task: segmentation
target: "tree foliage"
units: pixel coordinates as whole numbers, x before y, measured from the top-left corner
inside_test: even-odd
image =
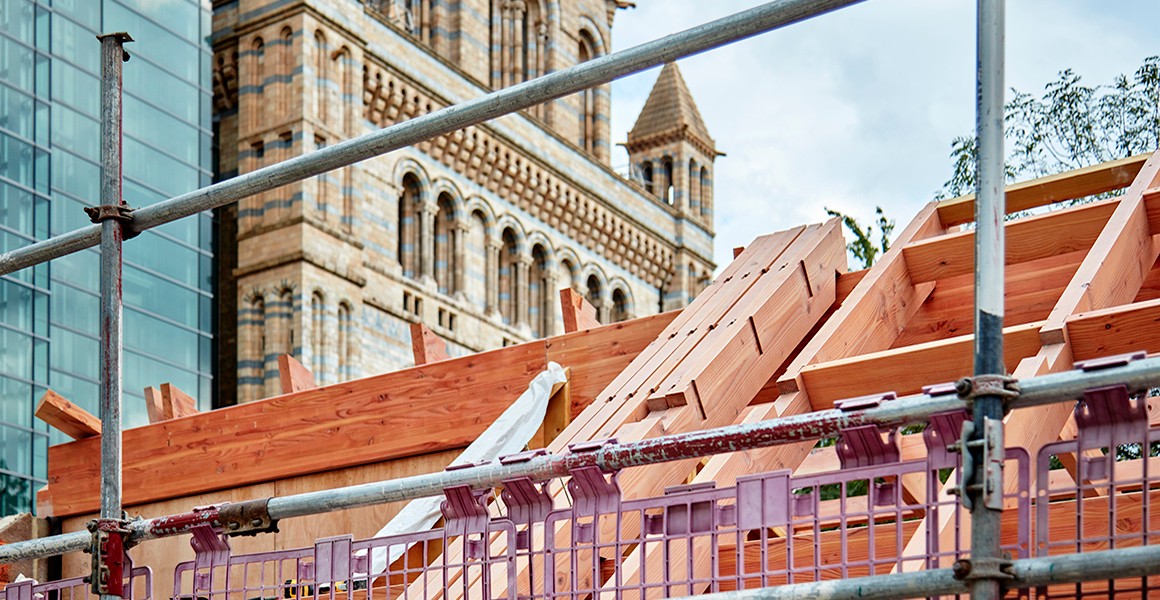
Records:
[[[840,218],[847,229],[849,229],[854,238],[847,246],[850,253],[861,262],[864,268],[871,267],[879,255],[887,251],[889,247],[890,236],[895,227],[895,220],[887,219],[882,208],[879,205],[876,209],[876,219],[873,225],[863,227],[855,218],[840,212],[826,208],[826,213],[831,216]],[[875,240],[874,228],[876,224],[878,228],[877,240]]]
[[[1005,133],[1010,151],[1006,159],[1007,180],[1034,178],[1148,152],[1160,147],[1160,56],[1147,57],[1132,75],[1119,75],[1111,84],[1089,86],[1071,68],[1060,72],[1058,78],[1045,86],[1042,97],[1012,89],[1013,99],[1005,106]],[[977,152],[974,135],[954,138],[951,145],[952,174],[938,194],[938,198],[958,196],[974,192]]]

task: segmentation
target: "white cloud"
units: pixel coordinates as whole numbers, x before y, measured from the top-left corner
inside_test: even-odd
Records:
[[[950,174],[949,145],[952,138],[972,132],[974,119],[975,3],[967,0],[875,0],[679,62],[681,70],[720,149],[729,154],[716,162],[716,262],[727,264],[733,247],[749,243],[756,235],[825,219],[823,205],[848,212],[868,221],[879,204],[903,226]],[[1036,92],[1060,70],[1070,66],[1092,83],[1108,83],[1115,74],[1133,71],[1145,57],[1160,53],[1160,40],[1150,26],[1160,20],[1160,3],[1146,0],[1093,3],[1080,0],[1022,0],[1007,3],[1007,86]],[[614,26],[614,49],[622,49],[760,4],[755,0],[637,0],[638,8],[618,12]],[[658,71],[653,70],[613,84],[613,142],[622,141],[644,102]],[[627,162],[624,150],[616,150],[613,163]]]

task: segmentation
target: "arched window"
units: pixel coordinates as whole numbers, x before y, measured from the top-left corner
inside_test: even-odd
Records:
[[[324,342],[325,336],[325,301],[321,292],[316,291],[312,294],[311,303],[311,337],[310,341],[311,353],[311,369],[316,381],[320,383],[324,382],[325,348]]]
[[[456,292],[454,278],[455,272],[460,268],[458,262],[459,258],[455,252],[456,243],[455,236],[460,235],[455,226],[456,219],[454,202],[449,194],[444,193],[439,196],[437,210],[434,220],[435,236],[434,250],[435,254],[434,275],[438,290],[442,293],[450,295]]]
[[[294,64],[296,55],[293,48],[293,33],[290,27],[286,27],[281,31],[278,52],[278,73],[280,77],[280,83],[276,86],[277,92],[274,104],[276,113],[283,120],[289,116],[289,100],[291,93],[291,81],[294,76]]]
[[[576,288],[579,284],[577,277],[577,269],[572,260],[565,258],[559,261],[560,288]],[[559,290],[552,290],[552,293],[558,294]]]
[[[585,296],[589,303],[596,308],[598,318],[602,323],[607,319],[604,313],[603,298],[603,287],[599,278],[593,274],[588,277],[586,283],[586,292]]]
[[[337,120],[334,127],[335,131],[347,135],[351,135],[349,118],[352,102],[346,100],[354,94],[353,68],[353,61],[351,51],[344,46],[333,56],[334,69],[330,71],[335,74],[335,81],[330,84],[329,88],[330,94],[335,98],[328,104],[337,108]]]
[[[694,263],[690,263],[687,265],[686,276],[686,302],[691,302],[697,294],[697,283],[698,279]]]
[[[688,169],[688,207],[691,213],[699,211],[700,200],[699,187],[699,172],[694,159],[690,159]]]
[[[314,111],[316,117],[320,123],[324,124],[328,123],[328,89],[329,85],[328,78],[328,68],[327,45],[323,31],[317,30],[314,37],[314,68],[315,72]]]
[[[264,392],[266,368],[266,308],[264,300],[261,296],[255,296],[250,300],[243,316],[242,324],[248,325],[245,349],[240,366],[242,381],[246,383],[243,387],[241,394],[242,401],[258,400]]]
[[[663,183],[661,188],[662,198],[666,204],[673,206],[675,202],[674,175],[672,159],[665,158],[663,162]]]
[[[626,292],[619,288],[615,288],[612,294],[612,310],[610,320],[613,323],[623,322],[629,318],[630,303]]]
[[[517,287],[518,240],[514,231],[510,228],[505,228],[502,234],[502,244],[499,257],[499,275],[498,279],[500,312],[505,324],[515,324],[518,312]]]
[[[473,304],[481,313],[487,309],[488,295],[487,248],[487,217],[481,210],[474,210],[468,222],[468,226],[465,235],[463,256],[459,258],[464,262],[465,275],[464,280],[466,285],[464,291],[469,302]]]
[[[422,248],[420,244],[418,207],[421,200],[421,185],[419,179],[412,172],[403,176],[402,185],[403,190],[398,202],[398,226],[397,255],[405,277],[417,278],[421,259]]]
[[[529,312],[528,321],[531,325],[533,336],[538,338],[547,336],[551,332],[550,321],[553,315],[550,300],[550,294],[557,292],[548,288],[548,275],[551,267],[549,263],[547,250],[542,245],[538,244],[532,248],[532,263],[529,278]]]
[[[585,151],[591,154],[595,154],[597,137],[596,128],[596,88],[587,88],[578,95],[580,101],[579,120],[579,145]],[[593,49],[595,46],[590,33],[582,30],[579,36],[578,62],[583,63],[592,59],[596,55]]]
[[[264,41],[261,37],[255,37],[251,45],[250,58],[250,74],[247,82],[251,96],[260,103],[264,97],[264,86],[266,75],[266,65]],[[255,113],[259,127],[265,124],[265,112],[259,109]]]
[[[646,191],[651,194],[655,194],[654,179],[654,173],[652,163],[648,161],[646,161],[641,164],[641,175]]]
[[[437,14],[432,0],[402,0],[402,13],[398,16],[403,27],[409,34],[427,44],[431,45],[437,29]]]
[[[336,342],[337,352],[338,380],[343,381],[350,379],[353,373],[353,366],[351,362],[353,339],[352,309],[348,303],[342,301],[338,308],[338,329]]]
[[[540,0],[493,0],[493,11],[498,10],[500,17],[495,21],[500,30],[494,39],[498,40],[500,75],[499,87],[508,87],[536,77],[545,71],[548,34],[548,27],[546,15],[541,6]]]
[[[707,167],[702,167],[700,173],[700,188],[699,192],[700,198],[700,212],[701,216],[709,216],[711,208],[712,196],[712,192],[711,183]]]

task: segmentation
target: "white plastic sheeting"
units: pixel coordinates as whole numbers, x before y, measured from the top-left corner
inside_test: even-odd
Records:
[[[455,465],[484,462],[494,460],[501,456],[522,452],[544,421],[553,386],[568,381],[563,367],[554,362],[549,362],[547,370],[539,374],[531,381],[527,390],[450,464]],[[429,530],[441,518],[440,507],[443,497],[413,499],[374,536],[383,537]],[[380,574],[406,551],[405,546],[391,546],[389,557],[383,547],[372,551],[370,574]]]

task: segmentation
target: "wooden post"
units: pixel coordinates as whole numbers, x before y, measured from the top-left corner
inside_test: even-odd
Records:
[[[411,323],[410,328],[413,354],[415,365],[419,366],[451,358],[447,352],[445,342],[435,333],[422,323]]]
[[[46,390],[35,409],[35,416],[69,436],[77,440],[100,435],[102,430],[101,423],[99,419],[51,390]]]
[[[198,413],[196,400],[170,383],[163,383],[159,388],[149,387],[145,388],[146,406],[150,424],[183,417]]]
[[[582,295],[570,288],[565,288],[560,290],[561,309],[565,332],[570,333],[580,330],[595,328],[601,325],[597,317],[597,310]]]
[[[283,354],[278,357],[279,376],[282,394],[292,393],[317,388],[313,373],[292,356],[288,354]]]

